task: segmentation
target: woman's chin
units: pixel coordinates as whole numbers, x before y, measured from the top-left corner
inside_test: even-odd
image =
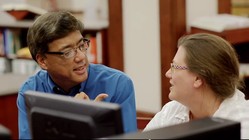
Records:
[[[170,100],[171,100],[175,99],[173,98],[174,96],[174,94],[171,90],[168,96]]]

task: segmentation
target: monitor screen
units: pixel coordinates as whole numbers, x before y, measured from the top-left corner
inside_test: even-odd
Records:
[[[211,117],[206,117],[208,118],[204,118],[174,125],[170,126],[167,126],[159,128],[152,130],[140,132],[126,134],[122,134],[108,137],[108,139],[161,139],[168,139],[173,140],[171,139],[191,140],[200,140],[205,139],[209,140],[216,139],[220,140],[233,139],[238,139],[238,140],[242,137],[240,135],[241,129],[240,122],[235,121],[221,118]]]
[[[100,138],[113,135],[122,134],[123,132],[123,124],[122,119],[121,108],[118,104],[103,102],[97,102],[88,100],[84,100],[76,99],[72,97],[68,96],[53,94],[34,91],[28,91],[24,94],[25,96],[25,100],[29,123],[32,138],[35,139],[52,139],[57,138],[76,139],[83,139]]]

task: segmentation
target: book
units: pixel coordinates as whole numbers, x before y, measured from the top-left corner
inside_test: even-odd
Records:
[[[31,59],[13,59],[11,63],[12,70],[11,72],[15,74],[33,74],[39,70],[40,70],[40,68],[38,64],[34,61]]]
[[[0,56],[3,56],[4,54],[4,38],[2,30],[0,30]]]
[[[21,37],[20,30],[16,30],[7,28],[4,29],[3,30],[3,52],[1,54],[8,57],[15,57],[18,50],[22,47],[21,44],[20,35]]]
[[[96,46],[97,52],[97,63],[102,64],[103,62],[102,57],[103,59],[103,54],[102,56],[103,52],[102,49],[103,45],[102,47],[103,41],[102,43],[103,40],[101,32],[97,32],[96,35],[96,44],[97,48]]]
[[[89,62],[97,64],[95,63],[98,63],[97,58],[97,48],[96,37],[94,36],[92,36],[88,34],[87,36],[86,34],[87,38],[91,39],[90,40],[90,45],[87,52],[88,57],[89,61]]]

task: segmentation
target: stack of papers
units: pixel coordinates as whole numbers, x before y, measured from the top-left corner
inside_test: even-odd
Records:
[[[203,29],[218,32],[223,32],[221,31],[236,29],[245,28],[249,27],[249,18],[240,16],[233,15],[227,14],[217,14],[219,15],[211,16],[201,17],[193,21],[190,25],[192,27],[200,28]]]

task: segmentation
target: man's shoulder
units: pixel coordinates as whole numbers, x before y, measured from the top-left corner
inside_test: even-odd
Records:
[[[36,81],[45,81],[45,80],[48,76],[48,75],[47,71],[43,70],[40,70],[38,71],[34,74],[29,77],[26,81],[25,83],[31,83],[29,82],[33,83],[34,81],[38,82]]]
[[[30,78],[34,77],[39,78],[37,77],[42,78],[46,78],[48,76],[48,72],[45,70],[41,70],[37,71],[34,75],[33,74]]]
[[[109,73],[110,74],[114,74],[127,75],[122,71],[111,67],[101,64],[90,64],[89,68],[90,68],[91,71],[94,71],[99,73],[100,72]]]
[[[38,86],[39,87],[44,85],[44,82],[48,81],[46,80],[48,76],[48,75],[47,71],[41,70],[40,70],[38,71],[27,79],[22,85],[20,88],[19,92],[24,92],[28,90],[36,90]]]
[[[113,80],[113,82],[115,82],[119,81],[119,83],[122,82],[120,83],[132,82],[132,79],[125,73],[121,71],[104,65],[100,64],[90,64],[89,69],[90,69],[89,73],[89,77],[97,79],[96,78],[96,77],[101,78],[108,79],[108,81]]]

